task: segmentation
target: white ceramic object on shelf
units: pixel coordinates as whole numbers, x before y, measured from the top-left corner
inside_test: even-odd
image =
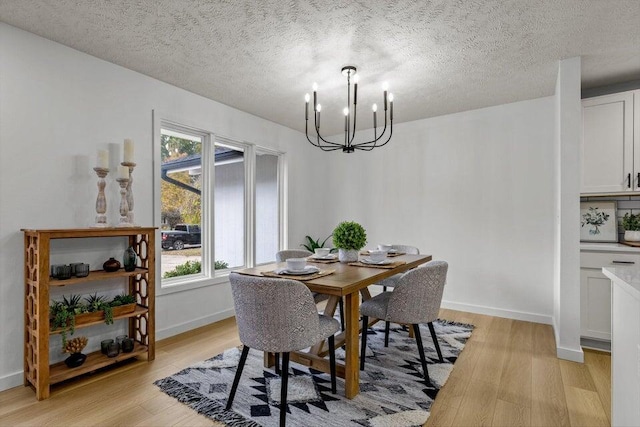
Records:
[[[624,236],[624,240],[627,241],[633,242],[640,241],[640,231],[636,231],[626,230]]]

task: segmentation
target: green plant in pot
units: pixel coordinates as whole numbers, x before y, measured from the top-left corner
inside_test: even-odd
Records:
[[[353,262],[358,261],[358,253],[360,249],[364,247],[367,241],[366,230],[359,224],[352,221],[347,221],[339,223],[333,233],[333,243],[336,248],[338,248],[339,258],[340,262]]]
[[[627,241],[640,241],[640,214],[635,214],[626,213],[622,220],[622,225],[625,231],[624,240]]]
[[[325,243],[333,236],[331,234],[320,243],[320,238],[319,238],[315,240],[310,236],[308,234],[305,238],[306,244],[301,244],[304,248],[310,252],[315,252],[315,249],[320,248],[324,248]]]

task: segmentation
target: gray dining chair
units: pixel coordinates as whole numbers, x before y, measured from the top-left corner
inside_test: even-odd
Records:
[[[383,286],[383,292],[387,291],[387,287],[395,287],[396,284],[401,275],[402,274],[396,274],[375,284]],[[412,246],[395,244],[390,246],[394,249],[399,252],[404,252],[407,254],[420,254],[419,248]]]
[[[412,325],[416,340],[426,384],[430,385],[429,375],[420,332],[419,324],[424,323],[428,324],[440,363],[444,361],[432,322],[437,319],[440,307],[448,269],[448,264],[444,261],[431,261],[422,266],[408,271],[400,277],[393,292],[384,292],[362,303],[360,307],[360,312],[362,316],[362,331],[360,369],[364,371],[368,321],[369,317],[385,320],[385,347],[388,347],[389,329],[390,322]]]
[[[286,250],[283,250],[276,253],[276,262],[284,262],[290,258],[306,258],[313,255],[310,251],[298,249],[290,249]],[[343,300],[341,297],[339,300],[339,310],[341,330],[343,331],[345,330],[344,321],[344,311]],[[329,295],[318,293],[313,292],[314,301],[317,303],[327,300],[329,297]]]
[[[287,404],[287,390],[289,362],[289,353],[310,347],[328,338],[329,348],[332,393],[336,394],[335,342],[334,335],[339,329],[338,321],[330,317],[318,314],[311,292],[303,283],[293,280],[242,275],[237,273],[229,274],[239,335],[243,348],[226,407],[227,411],[231,409],[235,395],[247,357],[250,348],[278,354],[282,353],[281,385],[280,426],[284,426],[286,422]]]

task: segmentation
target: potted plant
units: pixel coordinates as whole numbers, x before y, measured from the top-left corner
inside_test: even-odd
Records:
[[[70,340],[65,343],[62,351],[71,355],[64,361],[66,365],[70,368],[74,368],[80,366],[86,361],[87,355],[83,354],[82,351],[88,343],[87,337],[77,337]]]
[[[124,293],[119,295],[115,296],[109,305],[112,310],[112,316],[119,316],[124,314],[129,313],[134,311],[136,306],[136,300],[135,296]]]
[[[640,214],[633,215],[635,214],[626,213],[622,220],[622,225],[625,231],[624,238],[625,241],[640,241]]]
[[[365,229],[358,223],[351,221],[347,221],[339,223],[333,233],[333,244],[339,251],[339,260],[342,262],[353,262],[358,261],[358,251],[366,245],[367,238]]]
[[[331,237],[333,237],[331,235],[324,239],[324,240],[321,244],[320,242],[320,238],[319,238],[315,240],[310,236],[308,234],[305,238],[307,243],[305,244],[301,244],[304,248],[310,252],[314,253],[316,248],[324,248],[324,246],[327,240]]]

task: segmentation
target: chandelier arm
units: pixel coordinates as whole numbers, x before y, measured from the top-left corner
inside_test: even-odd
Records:
[[[373,144],[374,148],[375,147],[380,145],[376,145],[379,140],[383,138],[386,132],[387,128],[387,115],[385,111],[385,125],[380,135],[378,136],[373,140],[356,144],[352,145],[355,147],[363,146],[367,146]],[[391,124],[392,126],[392,121]]]
[[[323,141],[324,143],[329,144],[335,146],[342,147],[343,145],[344,144],[340,144],[330,141],[326,140],[321,136],[319,132],[319,128],[317,122],[317,115],[314,114],[314,123],[315,121],[314,127],[316,131],[316,134],[319,140]],[[318,144],[312,144],[318,147],[322,147],[321,146],[318,141]]]
[[[386,141],[383,143],[379,145],[375,145],[374,148],[382,147],[383,146],[387,144],[390,140],[392,136],[392,131],[393,127],[392,126],[392,121],[391,123],[389,135]]]
[[[353,133],[350,140],[348,145],[351,146],[353,145],[353,141],[355,137],[356,131],[357,111],[357,105],[358,104],[354,103],[353,108]]]
[[[324,151],[334,151],[342,148],[342,145],[339,145],[334,147],[330,147],[315,143],[310,139],[308,135],[306,135],[307,140],[314,146],[319,148]]]

